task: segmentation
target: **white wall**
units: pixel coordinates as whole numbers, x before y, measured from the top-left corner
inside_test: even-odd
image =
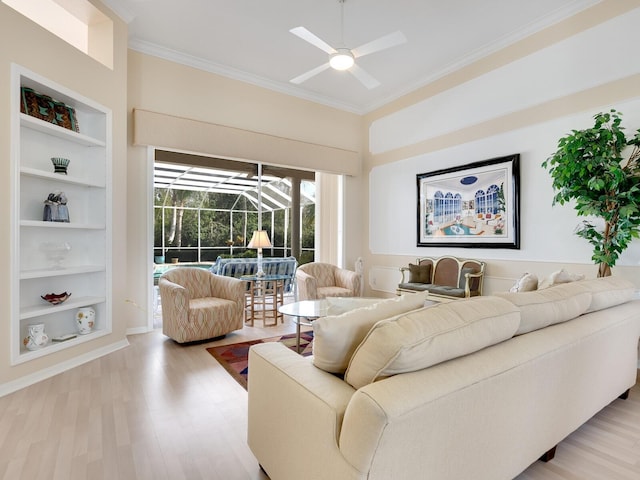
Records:
[[[470,80],[459,86],[445,91],[373,122],[370,128],[370,152],[376,154],[398,148],[484,122],[500,116],[519,111],[623,78],[640,72],[640,62],[633,61],[640,41],[640,8],[625,15],[617,17],[564,40],[525,56]]]
[[[368,116],[369,152],[363,165],[368,175],[368,185],[363,185],[363,199],[369,204],[367,269],[368,289],[377,293],[392,293],[400,279],[399,268],[421,256],[453,255],[480,259],[487,262],[485,293],[509,288],[514,280],[527,270],[542,276],[561,268],[595,277],[597,270],[591,259],[592,247],[573,232],[583,218],[576,215],[572,205],[552,206],[553,193],[550,175],[540,164],[556,150],[558,139],[573,130],[593,126],[593,114],[613,108],[620,110],[629,134],[640,127],[640,64],[634,61],[636,47],[640,42],[640,9],[637,2],[628,9],[605,18],[601,9],[610,10],[619,4],[605,0],[589,12],[540,33],[534,42],[524,41],[510,47],[509,52],[490,57],[439,81],[437,87],[428,86]],[[417,247],[416,174],[516,153],[520,153],[521,241],[519,250],[505,249]],[[618,261],[613,273],[628,278],[640,286],[640,242],[635,240]],[[558,41],[558,31],[569,33]]]
[[[591,113],[582,113],[445,149],[373,168],[369,180],[370,211],[369,246],[371,253],[381,255],[421,255],[442,254],[443,248],[416,248],[416,174],[520,152],[521,245],[519,250],[496,249],[446,249],[447,253],[459,256],[480,255],[485,259],[510,259],[565,263],[590,263],[591,244],[572,233],[583,219],[577,218],[572,205],[552,206],[553,192],[549,172],[541,167],[541,163],[556,150],[557,140],[572,129],[592,126]],[[613,105],[624,114],[624,122],[629,131],[640,128],[640,99]],[[640,242],[635,241],[621,256],[618,265],[640,266]]]

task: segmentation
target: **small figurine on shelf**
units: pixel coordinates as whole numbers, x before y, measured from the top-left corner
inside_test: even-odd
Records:
[[[54,168],[54,173],[58,173],[66,175],[67,173],[67,168],[70,162],[70,160],[65,158],[59,157],[51,157],[51,160],[53,164]]]
[[[67,198],[64,192],[60,192],[58,199],[59,203],[58,208],[58,222],[63,222],[70,223],[69,213],[67,205]]]
[[[70,222],[69,213],[67,205],[67,198],[64,192],[54,192],[49,194],[44,203],[43,221],[60,222]]]

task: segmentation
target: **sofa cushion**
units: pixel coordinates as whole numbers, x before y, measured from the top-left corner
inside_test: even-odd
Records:
[[[632,300],[636,289],[633,283],[620,277],[611,276],[580,281],[571,284],[575,289],[586,292],[590,292],[592,297],[590,306],[585,313],[588,313],[612,307]]]
[[[312,323],[314,332],[313,353],[313,362],[316,367],[331,373],[344,374],[352,354],[374,324],[381,320],[423,307],[427,297],[427,293],[411,293],[388,299],[381,299],[375,304],[349,311],[345,313],[319,318]]]
[[[564,322],[573,319],[586,312],[591,303],[591,293],[575,287],[574,282],[542,290],[518,293],[510,292],[496,293],[495,296],[505,299],[519,308],[521,312],[521,323],[515,335],[523,334],[558,323]]]
[[[430,289],[434,286],[433,285],[429,283],[402,283],[398,285],[399,290],[400,289],[409,290],[422,292]]]
[[[409,283],[424,283],[422,284],[430,283],[431,275],[431,264],[415,265],[410,263],[409,266],[410,272]]]
[[[436,295],[446,295],[444,296],[463,298],[465,297],[465,292],[464,287],[458,288],[450,286],[442,285],[431,285],[428,289],[429,292]]]
[[[456,301],[418,310],[393,318],[378,322],[369,332],[352,357],[345,375],[345,380],[357,389],[377,380],[397,374],[420,370],[453,358],[474,352],[512,337],[520,324],[520,313],[514,305],[502,299],[494,297],[477,297],[472,299]]]

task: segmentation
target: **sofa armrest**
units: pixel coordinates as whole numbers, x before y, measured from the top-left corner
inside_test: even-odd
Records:
[[[295,276],[296,277],[298,300],[313,300],[317,299],[317,282],[315,278],[303,271],[298,269]]]
[[[272,478],[286,478],[284,471],[302,472],[316,469],[345,468],[345,461],[338,447],[338,440],[345,410],[355,390],[339,378],[314,366],[310,357],[302,357],[280,343],[269,342],[252,346],[249,353],[248,402],[248,444],[259,462]]]

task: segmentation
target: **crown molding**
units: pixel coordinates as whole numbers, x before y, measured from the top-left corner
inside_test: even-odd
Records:
[[[222,76],[254,85],[281,93],[360,115],[364,114],[363,110],[358,106],[306,91],[298,87],[268,79],[224,65],[160,46],[137,38],[130,38],[129,43],[129,48],[138,52],[161,58],[166,60]]]
[[[550,13],[544,17],[512,32],[445,65],[437,71],[405,86],[388,95],[382,96],[366,104],[360,105],[341,101],[325,95],[321,95],[287,83],[271,80],[266,78],[158,45],[136,37],[129,38],[129,48],[139,52],[236,80],[281,93],[359,115],[367,114],[383,106],[494,53],[545,29],[603,1],[601,0],[576,0],[571,3]],[[122,7],[120,0],[101,0],[128,23],[136,17]]]

